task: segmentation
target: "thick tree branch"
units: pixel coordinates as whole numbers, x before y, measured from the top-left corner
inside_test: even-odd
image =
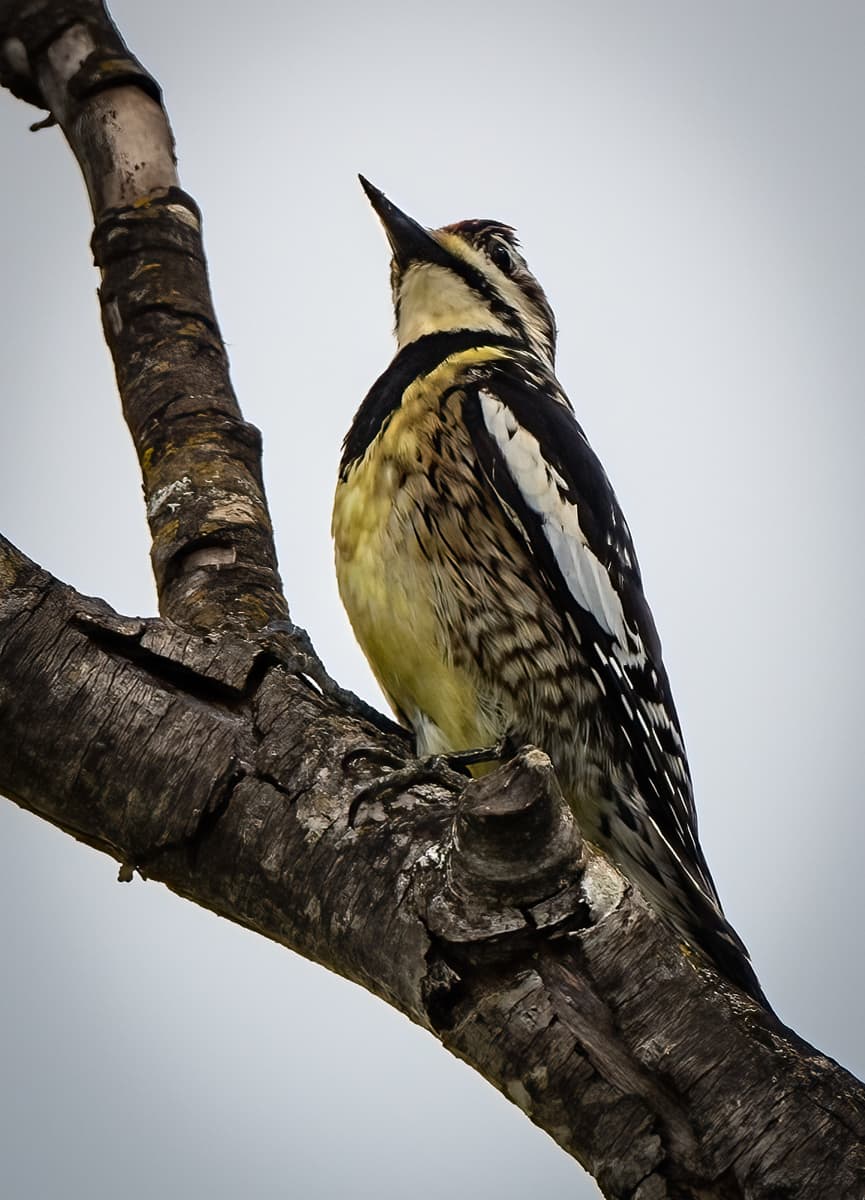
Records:
[[[465,786],[452,775],[385,793],[363,788],[407,757],[404,737],[362,721],[335,688],[314,686],[304,669],[328,683],[310,654],[293,657],[260,474],[258,438],[238,410],[208,292],[198,209],[178,188],[171,135],[154,81],[127,51],[99,0],[0,0],[0,74],[15,94],[51,110],[81,163],[94,211],[104,324],[145,483],[162,620],[132,620],[65,587],[0,538],[0,790],[30,810],[117,859],[122,879],[141,874],[362,984],[424,1026],[494,1083],[595,1174],[608,1196],[640,1200],[689,1197],[860,1200],[865,1191],[865,1094],[860,1084],[722,981],[671,934],[603,859],[582,843],[544,755],[529,748],[494,774]]]
[[[381,761],[402,765],[402,743],[356,721],[254,642],[228,637],[194,638],[158,621],[129,620],[61,585],[4,542],[0,547],[0,788],[14,800],[119,860],[125,877],[135,868],[180,893],[361,983],[423,1025],[494,1083],[594,1173],[609,1197],[861,1198],[865,1186],[865,1091],[849,1074],[802,1043],[694,958],[601,857],[582,845],[545,757],[533,750],[457,794],[431,783],[356,805],[358,790],[382,771]]]

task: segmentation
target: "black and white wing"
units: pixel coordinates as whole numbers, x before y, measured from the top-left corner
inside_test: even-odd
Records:
[[[743,945],[726,920],[699,843],[690,777],[680,727],[661,656],[661,646],[643,590],[639,567],[628,526],[604,471],[553,376],[538,371],[538,362],[513,356],[490,367],[467,390],[463,410],[480,468],[515,531],[525,542],[540,577],[578,630],[583,658],[597,681],[621,771],[613,772],[614,801],[600,819],[601,842],[628,874],[632,875],[660,911],[691,940],[699,944],[727,976],[757,998],[764,1001]]]

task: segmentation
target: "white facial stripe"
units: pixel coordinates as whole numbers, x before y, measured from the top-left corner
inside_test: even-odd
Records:
[[[545,361],[549,362],[548,331],[533,307],[527,304],[523,292],[516,282],[507,276],[497,268],[493,267],[495,274],[495,285],[509,306],[516,311],[534,347]],[[487,274],[491,272],[487,265]]]
[[[558,484],[560,477],[545,460],[538,440],[526,430],[519,428],[513,414],[496,396],[482,389],[479,395],[485,425],[503,457],[513,480],[527,506],[541,517],[543,530],[570,592],[581,607],[592,614],[600,626],[624,647],[629,646],[624,616],[620,599],[606,569],[589,547],[580,525],[577,507],[562,497]]]
[[[508,328],[490,309],[480,296],[456,273],[438,264],[428,263],[414,263],[406,271],[400,282],[397,339],[400,347],[430,333],[460,329],[485,330],[499,334],[508,334]]]
[[[441,233],[436,235],[446,249],[472,266],[492,283],[505,302],[517,315],[535,350],[545,362],[550,362],[548,343],[549,332],[533,306],[527,303],[526,297],[518,283],[503,272],[481,251],[457,235]],[[485,306],[485,302],[475,294],[476,302]]]

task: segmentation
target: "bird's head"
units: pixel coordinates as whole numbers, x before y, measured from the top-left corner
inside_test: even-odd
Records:
[[[461,330],[488,331],[520,340],[552,366],[555,352],[555,319],[542,288],[524,262],[513,228],[491,220],[468,220],[429,231],[395,206],[384,194],[361,176],[361,183],[384,228],[392,250],[391,278],[396,319],[396,336],[400,347],[430,333]]]

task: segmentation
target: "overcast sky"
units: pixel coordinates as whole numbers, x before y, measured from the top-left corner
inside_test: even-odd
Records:
[[[161,81],[177,141],[182,182],[202,206],[214,293],[244,414],[264,431],[266,477],[289,602],[336,677],[381,703],[338,604],[329,537],[330,506],[341,438],[360,399],[393,354],[386,243],[355,179],[360,170],[424,224],[490,216],[514,224],[559,317],[559,374],[614,483],[634,535],[690,752],[703,845],[724,902],[781,1017],[859,1075],[865,1073],[861,752],[865,658],[861,620],[865,349],[865,160],[864,5],[840,0],[661,0],[334,4],[116,0],[112,11],[131,48]],[[356,987],[147,883],[116,884],[117,865],[8,804],[0,806],[0,1194],[12,1200],[342,1198],[440,1200],[595,1197],[595,1187],[544,1133],[424,1033]],[[101,339],[85,190],[59,132],[27,133],[38,112],[0,94],[2,312],[0,529],[55,575],[131,614],[153,614],[155,605],[137,468]]]

